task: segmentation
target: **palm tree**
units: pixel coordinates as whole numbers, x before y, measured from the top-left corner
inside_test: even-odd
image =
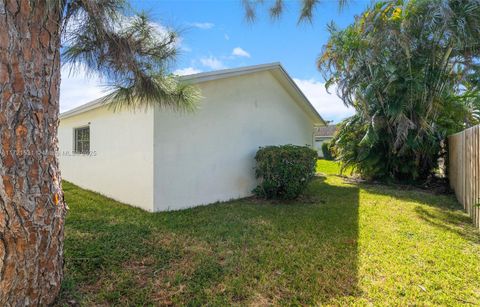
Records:
[[[440,145],[448,134],[478,122],[479,114],[478,83],[480,72],[479,58],[480,0],[458,1],[453,0],[441,1],[386,0],[376,2],[350,26],[340,31],[333,24],[329,28],[331,36],[318,60],[318,68],[323,73],[328,85],[336,84],[338,95],[346,105],[354,108],[357,113],[342,124],[335,140],[337,158],[347,166],[353,166],[365,177],[387,177],[397,179],[425,179],[437,167],[438,155],[447,153]],[[243,0],[247,20],[254,21],[259,7],[268,3],[274,3],[268,8],[271,18],[278,18],[284,10],[287,1],[266,2],[261,0]],[[312,21],[316,7],[323,2],[319,0],[301,0],[300,5],[299,22]],[[347,0],[338,0],[340,9],[346,4]]]
[[[441,145],[449,134],[463,130],[465,126],[478,123],[478,80],[480,68],[478,61],[480,53],[480,1],[408,1],[397,0],[376,3],[344,30],[339,30],[334,26],[330,27],[331,36],[317,62],[328,84],[336,84],[338,94],[347,106],[353,107],[357,114],[344,122],[336,139],[337,157],[348,166],[355,167],[365,177],[388,178],[405,180],[425,180],[438,166],[438,157],[446,153]]]
[[[299,15],[298,22],[306,22],[304,21],[312,22],[314,15],[315,11],[318,6],[323,1],[317,0],[300,0],[300,10]],[[245,10],[245,16],[247,20],[251,22],[255,20],[257,16],[257,7],[265,4],[265,0],[242,0],[243,5]],[[288,1],[282,0],[275,0],[272,5],[268,9],[269,13],[272,19],[277,19],[281,16],[285,9],[286,3]],[[339,7],[342,8],[347,4],[348,0],[337,0]]]
[[[168,74],[169,66],[175,58],[177,36],[172,32],[159,32],[144,14],[133,15],[124,0],[0,0],[0,276],[0,305],[46,305],[53,302],[59,291],[63,276],[63,243],[66,208],[61,185],[61,177],[58,165],[57,129],[59,120],[59,92],[61,59],[75,68],[84,67],[87,71],[99,73],[114,90],[104,100],[116,107],[128,107],[137,108],[155,104],[176,109],[193,109],[198,94],[194,88],[180,84],[175,76]]]

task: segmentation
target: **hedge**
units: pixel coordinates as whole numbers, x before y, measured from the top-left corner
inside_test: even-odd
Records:
[[[317,157],[317,152],[309,147],[305,146],[284,145],[282,146],[273,146],[263,147],[259,149],[255,156],[256,164],[256,177],[260,180],[260,184],[252,191],[257,195],[269,199],[273,198],[282,199],[293,199],[299,196],[314,176]]]

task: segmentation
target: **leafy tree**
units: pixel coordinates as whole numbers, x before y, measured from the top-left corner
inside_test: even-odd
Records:
[[[353,167],[364,176],[372,178],[391,178],[401,180],[421,180],[429,176],[436,167],[439,156],[445,152],[441,145],[447,135],[460,130],[466,126],[478,123],[478,96],[480,32],[480,1],[447,1],[389,1],[377,3],[356,19],[355,23],[343,30],[339,30],[332,24],[329,28],[331,37],[318,60],[318,65],[327,80],[327,85],[336,84],[339,95],[347,106],[355,107],[356,114],[342,123],[341,128],[335,139],[337,157],[343,162],[344,167]]]
[[[60,66],[61,58],[75,68],[84,67],[90,72],[100,73],[114,90],[104,99],[117,107],[147,107],[155,104],[176,109],[193,109],[198,94],[194,88],[183,85],[173,76],[168,74],[169,66],[175,58],[177,37],[174,32],[160,33],[144,14],[134,15],[123,0],[0,0],[0,251],[0,306],[46,305],[52,303],[58,294],[63,276],[63,244],[66,207],[64,202],[57,156],[57,134],[59,107]]]
[[[479,94],[479,0],[447,0],[443,1],[423,0],[400,1],[396,0],[376,2],[361,16],[357,17],[355,23],[344,30],[337,29],[333,24],[329,26],[331,37],[318,60],[318,65],[328,81],[328,86],[337,85],[339,95],[347,106],[355,107],[356,114],[342,123],[341,128],[335,139],[335,151],[344,167],[353,167],[366,177],[417,180],[426,178],[437,165],[438,158],[446,153],[444,145],[446,136],[479,122],[480,107]],[[321,2],[317,0],[303,0],[300,5],[299,22],[312,20],[316,9]],[[267,2],[259,0],[243,0],[247,20],[255,20],[257,8]],[[287,1],[277,0],[269,7],[270,16],[274,19],[278,18],[284,10]],[[348,1],[339,0],[339,8],[343,7]]]

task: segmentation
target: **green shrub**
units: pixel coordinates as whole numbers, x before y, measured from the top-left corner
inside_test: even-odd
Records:
[[[323,158],[327,160],[333,160],[333,155],[331,149],[331,143],[329,142],[324,142],[321,147],[323,155]]]
[[[256,154],[255,158],[256,162],[256,177],[260,179],[260,184],[252,191],[257,195],[268,199],[272,198],[283,199],[293,199],[299,196],[314,176],[317,157],[317,151],[305,146],[284,145],[282,146],[271,146],[260,148]]]

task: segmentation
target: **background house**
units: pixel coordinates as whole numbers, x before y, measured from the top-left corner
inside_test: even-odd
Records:
[[[151,211],[172,210],[248,196],[256,185],[254,174],[254,155],[260,146],[290,144],[313,146],[314,128],[325,124],[323,120],[279,63],[275,63],[192,75],[184,77],[185,82],[195,83],[200,89],[203,97],[198,111],[191,113],[180,113],[165,109],[155,108],[139,111],[126,110],[114,112],[98,100],[61,114],[59,131],[60,165],[63,178],[84,188],[96,191],[115,199]]]
[[[337,129],[337,125],[326,125],[328,126],[323,126],[315,128],[315,135],[314,148],[317,150],[319,157],[323,157],[322,146],[323,143],[331,141]]]

